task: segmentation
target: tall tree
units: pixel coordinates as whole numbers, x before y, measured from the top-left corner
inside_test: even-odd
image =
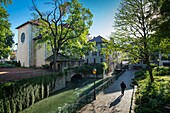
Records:
[[[0,1],[0,58],[3,58],[1,57],[6,58],[8,56],[11,51],[12,44],[14,43],[13,39],[14,33],[13,35],[10,29],[10,25],[11,25],[8,20],[8,14],[4,7],[3,8],[3,4],[6,5],[11,2],[10,1],[10,0],[9,1],[7,0],[3,1]]]
[[[6,7],[7,5],[12,3],[12,0],[0,0],[0,5],[4,4]]]
[[[114,42],[118,44],[120,49],[125,52],[129,53],[129,57],[130,56],[137,61],[143,60],[142,61],[146,62],[147,68],[147,69],[149,72],[151,82],[155,81],[154,80],[150,63],[150,57],[153,53],[155,50],[154,43],[155,41],[153,37],[152,38],[153,30],[154,26],[153,26],[151,21],[155,18],[156,13],[152,3],[155,0],[122,0],[120,8],[117,13],[115,19],[115,24],[114,26],[116,31],[113,35],[114,39],[113,37]]]
[[[119,44],[114,42],[114,37],[110,37],[110,40],[106,41],[104,45],[104,48],[102,48],[102,52],[106,57],[107,65],[108,63],[109,68],[113,68],[116,69],[121,67],[122,66],[122,62],[124,59],[125,61],[127,57],[126,53],[121,51]],[[111,54],[112,61],[108,61],[110,60],[109,57]],[[109,66],[113,65],[113,67],[111,67]]]
[[[155,42],[154,47],[155,47],[159,48],[157,50],[167,54],[170,52],[170,44],[168,43],[170,39],[170,1],[168,0],[151,0],[152,4],[152,6],[154,9],[155,15],[153,19],[151,20],[152,24],[152,26],[155,26],[152,29],[153,32],[154,30],[154,34],[151,36],[154,37]]]
[[[89,9],[84,8],[78,1],[79,0],[73,0],[69,1],[63,0],[52,0],[52,1],[45,4],[48,4],[50,7],[51,5],[50,10],[51,11],[43,12],[40,11],[35,3],[35,0],[32,0],[33,6],[34,11],[36,11],[37,15],[35,14],[38,19],[39,17],[39,28],[40,26],[43,30],[40,31],[42,35],[43,34],[44,41],[48,41],[51,46],[53,54],[54,54],[54,69],[56,72],[56,62],[57,56],[63,44],[67,43],[69,40],[78,38],[85,32],[89,29],[92,24],[92,15]]]
[[[93,51],[95,49],[94,46],[95,48],[95,43],[93,42],[88,42],[86,35],[87,37],[87,32],[89,31],[85,32],[78,38],[72,39],[71,39],[62,45],[61,49],[62,53],[63,54],[70,57],[71,58],[78,59],[83,58],[85,57],[85,53],[86,55],[89,51]]]
[[[152,22],[154,25],[155,26],[154,29],[156,31],[155,33],[157,37],[162,38],[170,38],[170,1],[168,0],[156,0],[152,2],[152,4],[154,8],[154,10],[156,14],[155,18],[152,21]]]

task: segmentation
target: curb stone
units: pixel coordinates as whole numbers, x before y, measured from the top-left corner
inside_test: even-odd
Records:
[[[134,87],[131,100],[131,104],[129,113],[136,113],[134,112],[135,104],[135,93],[137,89],[137,86],[135,84]]]

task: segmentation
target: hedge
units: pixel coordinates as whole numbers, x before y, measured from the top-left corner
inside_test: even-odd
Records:
[[[161,76],[170,75],[170,67],[160,66],[156,67],[153,69],[153,71],[154,75],[159,76]]]
[[[62,75],[64,74],[62,73],[57,73],[59,74],[54,73],[49,75],[43,76],[37,76],[37,77],[20,80],[21,81],[11,82],[5,83],[0,86],[0,113],[16,113],[32,105],[36,102],[41,100],[44,98],[48,97],[50,93],[55,87],[55,83],[56,79]]]
[[[169,113],[168,111],[166,112],[166,106],[169,107],[170,107],[170,87],[169,83],[170,81],[170,77],[168,76],[155,76],[154,78],[154,82],[152,83],[150,82],[149,75],[150,74],[146,73],[147,74],[147,78],[143,79],[144,80],[139,80],[138,83],[139,83],[138,88],[135,94],[136,94],[135,103],[136,104],[135,109],[135,113]]]

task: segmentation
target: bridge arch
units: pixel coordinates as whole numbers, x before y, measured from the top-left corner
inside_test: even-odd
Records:
[[[83,75],[79,73],[75,73],[77,74],[73,74],[71,77],[71,81],[78,81],[83,79]]]
[[[77,72],[73,69],[68,69],[70,70],[67,70],[65,74],[65,78],[66,82],[70,82],[72,79],[77,78],[81,78],[79,79],[83,78],[82,79],[86,76],[84,74]]]

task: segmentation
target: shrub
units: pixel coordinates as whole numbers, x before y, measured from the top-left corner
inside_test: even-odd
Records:
[[[146,78],[141,80],[142,79],[138,80],[139,85],[136,94],[136,98],[135,102],[137,106],[135,108],[135,112],[138,113],[142,112],[143,113],[163,113],[164,111],[164,107],[170,104],[170,97],[169,93],[170,89],[168,82],[169,84],[170,80],[169,76],[161,77],[163,76],[154,76],[155,79],[153,83],[149,82],[149,77]],[[162,69],[158,69],[159,71],[157,71],[158,73],[161,72]],[[144,75],[148,74],[149,73],[145,73]],[[156,70],[157,70],[157,68],[155,69]],[[139,73],[138,71],[137,73]]]
[[[28,107],[38,101],[44,98],[49,96],[50,91],[52,91],[54,87],[50,85],[55,81],[57,77],[61,77],[58,75],[63,73],[55,74],[57,73],[55,73],[48,76],[38,76],[33,78],[23,79],[19,81],[13,82],[8,82],[1,85],[0,86],[0,94],[4,94],[2,95],[0,95],[0,113],[4,113],[6,112],[11,113],[15,113],[20,111]]]
[[[138,85],[138,84],[137,80],[134,80],[133,79],[132,84],[137,85]]]
[[[5,61],[5,63],[10,64],[11,64],[11,61]]]
[[[135,73],[135,79],[140,80],[141,78],[141,80],[146,78],[147,74],[146,76],[145,72],[146,74],[146,70],[141,70],[136,72]]]
[[[18,66],[18,64],[16,60],[14,64],[16,66]]]
[[[43,69],[49,69],[51,67],[47,64],[43,65],[42,64]]]
[[[22,62],[18,61],[17,66],[20,67],[21,67],[21,63]]]
[[[152,69],[153,68],[154,68],[158,66],[157,64],[150,64]]]
[[[16,63],[17,65],[17,61],[14,61],[13,59],[12,64],[12,65],[17,66]]]
[[[103,70],[107,70],[108,68],[108,67],[107,63],[103,62],[102,61],[103,69]]]
[[[0,111],[3,113],[4,111],[4,103],[2,98],[0,98]],[[1,91],[0,94],[2,94]]]
[[[12,113],[10,107],[10,103],[9,99],[6,98],[5,101],[4,111],[6,111],[8,113]]]
[[[169,67],[159,66],[160,67],[155,67],[153,70],[154,75],[158,76],[159,74],[161,76],[170,75],[170,68]]]
[[[11,100],[11,109],[12,113],[16,113],[16,104],[13,98]]]
[[[35,101],[35,97],[33,87],[30,94],[30,105],[33,105]]]

